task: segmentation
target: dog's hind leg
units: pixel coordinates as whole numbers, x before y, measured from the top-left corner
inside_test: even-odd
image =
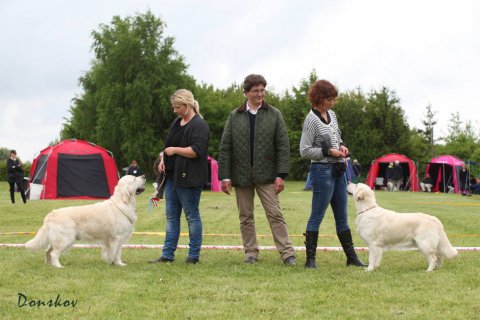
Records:
[[[439,253],[438,252],[437,257],[435,268],[438,269],[442,267],[443,259],[442,255]]]
[[[427,260],[429,265],[426,271],[428,272],[432,272],[434,270],[438,260],[438,256],[440,253],[435,248],[439,245],[436,245],[435,241],[431,239],[417,238],[413,239],[419,250],[425,256]]]
[[[53,250],[50,244],[45,252],[45,261],[46,265],[50,265],[52,264],[51,259],[51,254]]]
[[[428,272],[432,272],[435,268],[437,261],[437,257],[435,253],[429,253],[428,255],[427,253],[427,258],[429,265],[426,271]]]
[[[58,268],[63,268],[63,267],[60,263],[59,259],[62,253],[70,247],[72,246],[75,241],[75,238],[70,239],[66,238],[58,238],[51,242],[51,250],[50,254],[51,260],[51,265]]]
[[[52,249],[52,252],[50,253],[51,261],[51,265],[58,268],[62,268],[64,267],[60,264],[59,259],[60,256],[64,250]]]

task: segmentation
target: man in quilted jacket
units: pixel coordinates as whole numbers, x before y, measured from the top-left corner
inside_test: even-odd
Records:
[[[256,235],[254,215],[254,202],[255,190],[260,199],[270,225],[276,247],[285,265],[295,265],[295,254],[293,246],[288,236],[288,231],[286,223],[280,209],[278,194],[284,190],[284,180],[289,172],[290,150],[287,128],[281,112],[264,101],[266,81],[262,75],[251,74],[245,78],[243,85],[244,94],[247,99],[245,103],[231,112],[225,126],[220,145],[219,156],[219,177],[222,181],[222,191],[229,195],[233,186],[235,191],[245,256],[245,263],[257,263],[259,252]]]

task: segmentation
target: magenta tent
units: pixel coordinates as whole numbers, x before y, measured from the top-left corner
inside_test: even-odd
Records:
[[[404,176],[402,190],[420,191],[418,180],[417,171],[416,165],[414,161],[407,157],[401,154],[391,153],[378,158],[372,161],[367,177],[366,183],[370,188],[375,189],[375,186],[377,178],[384,178],[386,175],[386,170],[390,162],[394,162],[398,160],[403,170]]]
[[[460,193],[459,180],[459,173],[464,163],[464,161],[454,156],[450,155],[440,155],[440,156],[432,158],[428,164],[426,170],[430,175],[434,183],[433,190],[435,192],[443,192],[447,193],[449,190],[449,186],[454,188],[455,193]]]

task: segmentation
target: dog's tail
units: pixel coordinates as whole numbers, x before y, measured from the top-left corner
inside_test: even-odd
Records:
[[[48,235],[48,228],[46,224],[44,224],[38,231],[33,239],[25,243],[25,248],[29,250],[35,251],[39,251],[47,248],[49,242]]]
[[[458,251],[452,246],[444,230],[442,230],[440,236],[439,249],[443,256],[450,259],[455,257],[458,255]]]

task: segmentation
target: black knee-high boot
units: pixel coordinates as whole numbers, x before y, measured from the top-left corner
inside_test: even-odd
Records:
[[[312,268],[317,269],[318,267],[316,261],[316,254],[318,239],[319,232],[317,231],[306,231],[305,235],[306,237],[305,246],[306,244],[306,259],[305,268]]]
[[[351,233],[350,228],[346,230],[336,234],[337,235],[339,239],[347,259],[346,265],[348,266],[353,265],[359,267],[364,267],[368,266],[364,264],[358,257],[354,249],[354,247]]]

